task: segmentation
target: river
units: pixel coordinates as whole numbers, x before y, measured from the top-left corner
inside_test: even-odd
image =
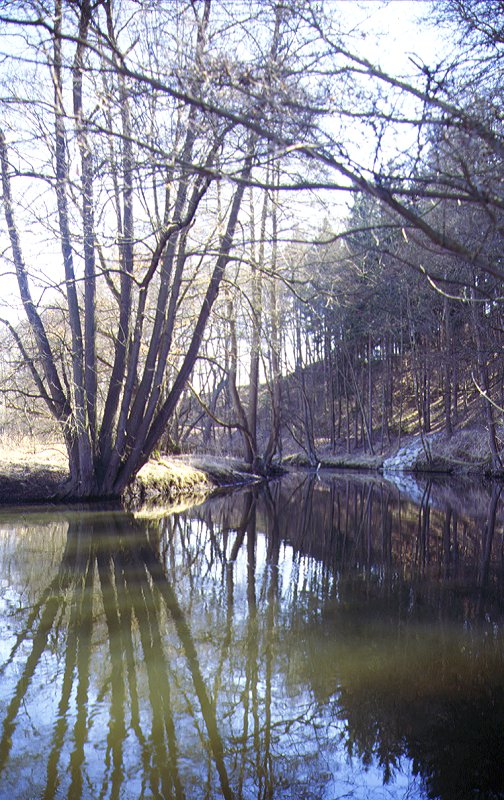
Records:
[[[499,485],[405,480],[400,484],[362,475],[298,473],[259,488],[218,497],[183,512],[148,509],[135,513],[111,507],[0,508],[0,619],[0,797],[11,800],[132,798],[271,800],[387,800],[504,798],[504,508]]]

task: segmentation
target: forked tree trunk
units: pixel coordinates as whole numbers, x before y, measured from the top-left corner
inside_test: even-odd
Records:
[[[190,377],[231,253],[242,201],[256,157],[259,132],[237,133],[231,144],[245,143],[238,168],[229,167],[229,202],[224,233],[205,255],[212,265],[207,282],[200,290],[201,305],[196,307],[194,326],[187,335],[187,348],[174,352],[181,302],[189,303],[186,261],[192,257],[186,233],[209,186],[222,172],[215,168],[224,144],[237,131],[239,123],[214,114],[189,98],[203,95],[208,75],[205,59],[211,0],[190,5],[192,54],[188,54],[187,100],[173,97],[168,86],[153,89],[174,103],[172,120],[160,123],[155,151],[149,134],[142,140],[144,82],[131,69],[118,41],[122,36],[131,43],[115,15],[113,0],[72,4],[55,0],[53,19],[46,24],[53,50],[49,67],[54,89],[51,138],[46,142],[55,166],[54,187],[64,278],[61,287],[65,316],[62,355],[53,353],[52,334],[31,295],[29,271],[24,262],[13,209],[7,148],[0,133],[0,156],[4,211],[21,298],[38,354],[34,357],[19,339],[20,352],[42,398],[61,427],[68,452],[71,494],[82,497],[120,495],[161,439]],[[276,68],[285,10],[278,5],[270,50],[263,59],[269,84],[258,98],[250,94],[251,116],[260,117],[275,93]],[[250,404],[251,458],[256,456],[261,292],[258,266],[254,286],[255,314]],[[155,211],[149,228],[149,195],[142,183],[147,162],[150,171],[156,161],[158,181],[166,186],[167,205],[161,223],[155,186]],[[115,320],[102,331],[96,329],[97,278],[111,291],[112,301],[117,304]],[[95,142],[105,180],[99,207],[93,159]],[[272,356],[275,404],[278,409],[279,361]],[[109,337],[111,353],[97,355],[97,344]],[[175,128],[172,150],[163,142],[171,123]],[[166,386],[168,363],[175,377],[170,388]],[[79,161],[76,169],[71,161],[74,141]],[[97,364],[106,377],[98,390]],[[277,445],[278,418],[274,425],[273,450]],[[95,241],[100,224],[105,244]],[[135,217],[137,194],[144,205]],[[205,263],[198,266],[198,281],[204,276]],[[45,10],[36,24],[44,25]],[[96,104],[96,80],[101,101]],[[149,263],[145,254],[152,243]]]

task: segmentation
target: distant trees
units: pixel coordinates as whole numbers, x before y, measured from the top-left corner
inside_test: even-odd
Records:
[[[368,437],[378,405],[369,392],[380,383],[369,379],[373,362],[381,368],[384,401],[382,419],[375,427],[388,432],[386,416],[396,409],[395,418],[400,420],[405,378],[413,386],[420,430],[428,432],[441,403],[444,410],[444,429],[451,434],[460,400],[480,394],[494,466],[500,466],[497,420],[501,394],[502,358],[502,255],[503,205],[502,186],[504,144],[502,124],[502,7],[495,3],[482,15],[483,3],[463,1],[443,4],[439,20],[463,32],[454,53],[437,67],[418,62],[418,78],[405,80],[389,74],[367,59],[344,48],[332,37],[328,23],[315,24],[332,54],[339,57],[362,86],[359,108],[350,107],[342,94],[340,117],[353,119],[375,144],[369,159],[344,159],[335,140],[315,156],[377,203],[356,201],[343,236],[355,276],[350,289],[350,318],[354,331],[345,330],[341,308],[336,329],[346,351],[357,346],[350,359],[351,370],[343,382],[352,389],[354,440],[359,441],[358,424],[362,427],[362,443],[372,447]],[[409,152],[401,152],[399,143],[410,135]],[[363,231],[351,232],[359,215]],[[402,134],[391,141],[388,136],[400,126]],[[341,287],[337,288],[335,302],[341,306]],[[395,329],[395,340],[389,348],[386,341]],[[396,227],[396,234],[387,235],[387,225]],[[397,357],[391,361],[384,355],[387,349]],[[396,395],[389,382],[395,372]],[[368,294],[362,297],[362,275]],[[418,281],[411,268],[424,277]]]
[[[332,125],[321,124],[298,142],[288,137],[283,130],[268,131],[277,146],[295,148],[313,168],[302,185],[318,189],[351,191],[356,197],[344,229],[341,222],[320,233],[320,243],[297,260],[297,299],[292,301],[291,333],[284,329],[284,363],[299,366],[298,399],[293,405],[285,392],[283,415],[291,434],[316,464],[317,458],[314,430],[335,444],[345,437],[348,449],[357,443],[369,450],[382,447],[403,430],[430,431],[435,423],[451,435],[462,403],[467,406],[479,393],[495,467],[500,464],[497,424],[501,374],[502,198],[503,154],[501,44],[502,9],[495,3],[483,23],[480,3],[462,2],[444,3],[437,22],[465,31],[452,53],[436,66],[413,58],[416,74],[405,79],[387,71],[349,44],[328,8],[325,15],[312,4],[304,4],[303,14],[318,42],[320,71],[324,76],[326,93],[322,105]],[[409,408],[415,407],[415,420],[403,418]],[[286,178],[281,185],[297,186]]]

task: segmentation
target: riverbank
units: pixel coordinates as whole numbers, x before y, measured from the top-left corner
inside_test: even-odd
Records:
[[[262,479],[252,471],[250,467],[239,459],[185,456],[181,457],[163,457],[149,461],[140,471],[125,495],[126,503],[137,505],[146,502],[175,502],[181,497],[190,497],[199,502],[213,492],[258,482]],[[58,446],[40,447],[33,445],[23,445],[10,448],[0,448],[0,505],[56,502],[61,493],[61,487],[68,478],[65,451]]]
[[[343,450],[334,453],[326,446],[321,446],[317,452],[318,468],[329,469],[375,470],[386,473],[391,472],[424,473],[504,478],[504,470],[493,468],[487,433],[483,427],[475,425],[457,430],[450,438],[442,431],[434,432],[429,434],[404,437],[400,442],[393,443],[381,453],[373,453],[360,449],[348,453]],[[314,467],[305,454],[295,453],[284,458],[283,464],[288,467]]]
[[[451,437],[446,437],[442,432],[406,438],[390,447],[386,452],[377,454],[361,451],[332,453],[322,447],[318,449],[319,468],[393,472],[434,473],[452,475],[490,476],[503,479],[504,471],[492,469],[486,433],[482,426],[460,429]],[[181,497],[193,499],[197,502],[217,491],[258,482],[264,479],[253,472],[250,466],[235,457],[186,456],[153,458],[140,471],[125,496],[126,503],[136,505],[146,502],[175,502]],[[29,444],[0,448],[0,504],[43,503],[56,501],[68,476],[65,451],[60,445],[46,446]],[[303,454],[295,453],[285,458],[283,464],[287,469],[313,466]]]
[[[225,457],[199,456],[175,456],[152,459],[141,469],[124,496],[128,504],[138,505],[143,503],[164,502],[175,502],[182,497],[190,497],[199,502],[217,491],[259,483],[263,478],[255,474],[250,466],[238,459]]]

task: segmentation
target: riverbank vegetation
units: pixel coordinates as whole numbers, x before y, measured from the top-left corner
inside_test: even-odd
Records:
[[[129,508],[155,502],[173,504],[181,500],[197,503],[209,496],[229,488],[241,487],[259,482],[262,478],[254,473],[248,464],[239,459],[210,457],[170,457],[157,454],[138,472],[123,497]],[[49,446],[32,439],[8,448],[0,446],[0,505],[79,500],[71,492],[71,486],[68,482],[68,465],[62,444]]]
[[[258,0],[246,5],[219,0],[196,3],[70,2],[11,2],[0,14],[2,65],[0,164],[4,226],[1,236],[3,294],[0,419],[5,443],[27,436],[61,442],[67,462],[65,493],[75,498],[122,496],[145,465],[159,462],[158,454],[199,453],[240,457],[254,473],[266,474],[287,455],[302,454],[307,464],[364,462],[375,467],[415,435],[421,439],[428,469],[436,446],[449,469],[459,462],[494,473],[501,471],[504,386],[502,279],[503,226],[502,9],[498,3],[468,0],[416,4],[415,53],[399,53],[393,66],[377,49],[366,3],[357,19],[349,4]],[[406,27],[408,3],[382,4],[373,24],[393,17]],[[437,56],[424,44],[436,29]]]

